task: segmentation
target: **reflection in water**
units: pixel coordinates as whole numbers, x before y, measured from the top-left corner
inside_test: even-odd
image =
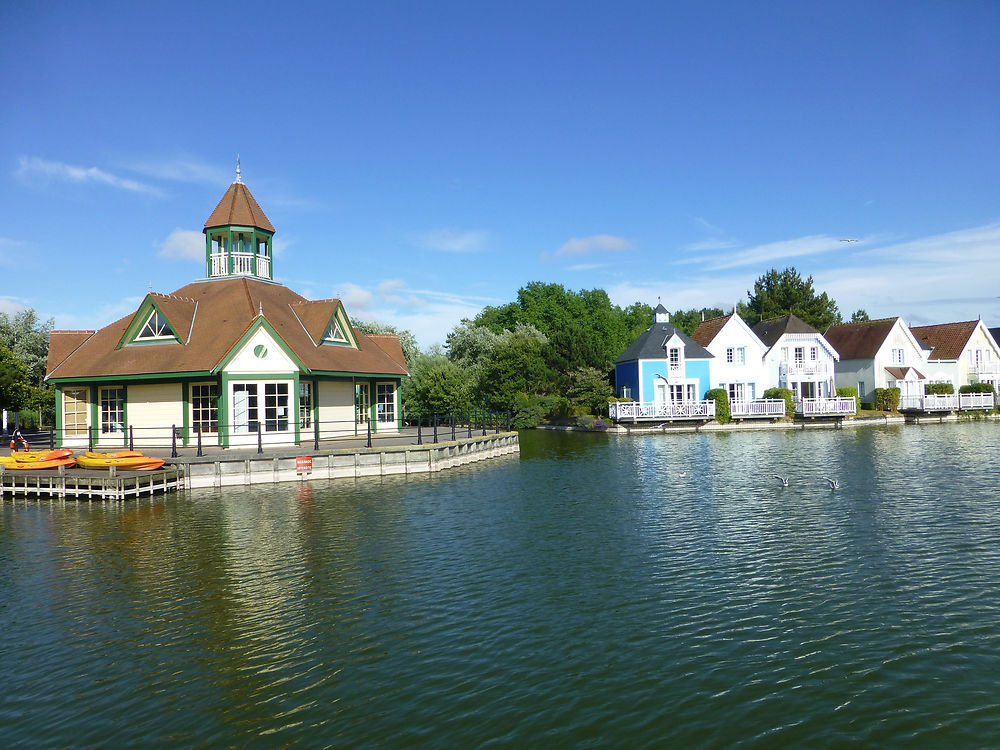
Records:
[[[520,457],[427,476],[282,485],[200,493],[125,505],[43,503],[0,507],[0,628],[6,689],[0,697],[0,737],[6,745],[144,744],[397,746],[402,745],[686,745],[989,744],[1000,730],[996,677],[1000,660],[998,464],[983,460],[983,446],[998,444],[996,423],[825,431],[631,436],[524,432]]]

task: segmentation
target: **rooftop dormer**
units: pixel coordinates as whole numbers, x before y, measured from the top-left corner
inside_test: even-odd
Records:
[[[653,318],[653,323],[669,323],[669,317],[670,319],[669,311],[659,302],[654,311]]]
[[[269,280],[273,278],[272,258],[274,228],[242,180],[238,159],[236,177],[206,222],[203,230],[206,236],[206,274],[208,278],[224,278],[238,276],[246,276]]]

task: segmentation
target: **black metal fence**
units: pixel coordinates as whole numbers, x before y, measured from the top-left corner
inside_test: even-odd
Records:
[[[220,426],[229,436],[229,449],[244,449],[256,447],[257,453],[263,453],[265,447],[311,446],[314,451],[347,446],[353,444],[370,448],[385,445],[418,445],[499,433],[511,430],[511,413],[476,410],[459,414],[405,415],[401,425],[395,422],[387,423],[357,422],[352,420],[322,421],[310,420],[306,423],[300,423],[298,441],[294,440],[294,423],[289,421],[261,421],[230,425],[212,423],[209,430],[199,425],[186,428],[182,425],[147,426],[123,425],[112,431],[93,426],[80,430],[21,431],[31,450],[53,449],[65,445],[81,445],[86,440],[87,450],[114,450],[119,449],[169,452],[174,459],[183,451],[202,457],[206,450],[224,450],[219,444]],[[3,434],[4,446],[10,441],[9,435]]]

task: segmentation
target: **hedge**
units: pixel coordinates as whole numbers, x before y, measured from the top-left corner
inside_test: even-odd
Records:
[[[875,409],[883,411],[897,411],[900,402],[901,394],[901,390],[896,386],[891,388],[876,388],[874,392],[875,394]]]
[[[925,395],[954,395],[954,387],[952,383],[933,383],[925,385]]]
[[[783,388],[768,388],[762,396],[766,399],[784,399],[786,403],[786,417],[793,417],[795,408],[794,401],[794,394],[791,389]]]
[[[722,388],[715,388],[707,391],[705,395],[706,400],[714,400],[716,403],[716,421],[721,424],[725,424],[731,422],[731,411],[727,391]]]
[[[991,383],[975,383],[961,386],[959,390],[960,393],[996,393]]]

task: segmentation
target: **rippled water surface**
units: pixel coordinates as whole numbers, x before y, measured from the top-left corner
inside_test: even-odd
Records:
[[[919,427],[632,437],[522,432],[522,456],[410,479],[323,482],[176,495],[139,504],[5,503],[0,508],[0,742],[4,747],[133,744],[152,746],[462,747],[865,746],[996,746],[1000,728],[1000,424],[976,423]],[[833,491],[821,477],[840,480]]]

